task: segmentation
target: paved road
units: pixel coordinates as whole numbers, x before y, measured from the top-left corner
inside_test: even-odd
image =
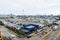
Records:
[[[56,35],[59,31],[60,33],[60,21],[57,22],[59,22],[58,29],[57,30],[52,32],[46,39],[47,40],[55,40],[56,39]]]
[[[8,37],[12,35],[16,35],[15,34],[7,29],[3,26],[0,26],[0,30],[2,31],[2,35],[5,39],[6,37],[6,40],[10,40]],[[57,29],[54,33],[53,31],[52,34],[47,37],[46,40],[53,40],[53,39],[58,31],[59,31],[60,31],[60,24],[58,26],[58,30]],[[29,38],[31,39],[21,38],[19,38],[17,37],[12,40],[39,40],[41,39],[37,36],[34,37]],[[60,23],[60,21],[58,22]]]
[[[0,30],[2,31],[2,35],[6,40],[10,40],[9,37],[9,36],[14,35],[15,35],[15,34],[7,29],[3,26],[0,26]],[[12,40],[22,40],[22,38],[19,38],[17,37]]]

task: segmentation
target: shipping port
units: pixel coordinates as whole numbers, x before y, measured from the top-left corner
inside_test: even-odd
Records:
[[[40,16],[20,16],[18,17],[17,15],[15,19],[13,15],[12,17],[14,18],[7,17],[9,18],[5,17],[4,18],[0,20],[0,34],[1,38],[0,39],[3,40],[59,40],[60,34],[60,17],[56,16],[44,16],[46,17],[42,16],[41,18],[41,14]],[[27,17],[28,17],[28,18],[27,19]],[[58,19],[57,20],[57,18],[58,18]],[[38,22],[38,20],[39,20],[39,21]]]
[[[0,0],[0,40],[60,40],[60,0]]]

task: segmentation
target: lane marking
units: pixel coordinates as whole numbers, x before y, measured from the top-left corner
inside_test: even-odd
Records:
[[[49,30],[47,34],[42,35],[42,39],[46,38],[47,36],[53,32],[52,28],[51,30]]]

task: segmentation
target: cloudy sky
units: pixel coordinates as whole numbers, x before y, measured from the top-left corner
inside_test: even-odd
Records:
[[[50,14],[59,15],[60,13],[60,0],[0,0],[0,14],[8,14],[12,13],[16,15],[52,15]],[[24,9],[24,14],[23,12]]]

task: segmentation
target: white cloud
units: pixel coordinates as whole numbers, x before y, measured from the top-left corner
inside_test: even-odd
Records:
[[[23,9],[26,10],[24,11],[24,14],[27,14],[28,15],[29,12],[30,14],[35,15],[35,14],[41,14],[42,13],[42,14],[47,14],[48,15],[48,14],[54,14],[57,15],[57,14],[60,14],[60,0],[0,0],[0,9],[1,10],[0,13],[4,14],[5,12],[7,14],[11,13],[11,12],[15,14],[17,13],[17,14],[21,14]],[[56,13],[56,14],[55,14]]]

